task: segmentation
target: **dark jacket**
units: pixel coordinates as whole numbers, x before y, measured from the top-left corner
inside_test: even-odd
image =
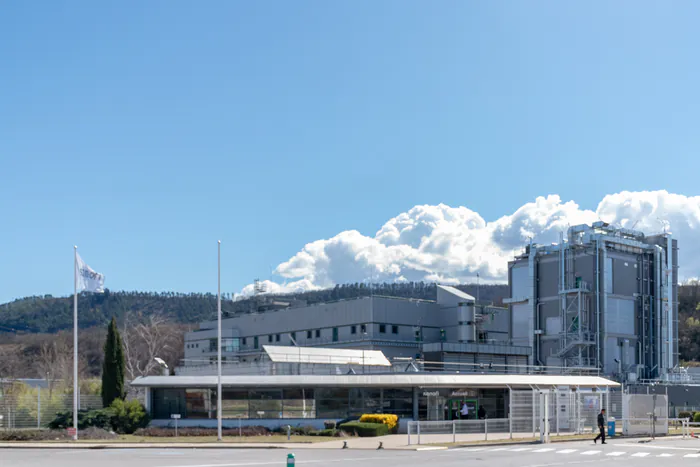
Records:
[[[605,425],[605,418],[603,414],[601,413],[598,414],[597,422],[599,427],[604,427]]]

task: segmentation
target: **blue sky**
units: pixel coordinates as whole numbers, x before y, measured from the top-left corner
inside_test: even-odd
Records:
[[[419,204],[466,206],[490,222],[550,193],[594,211],[606,193],[663,189],[688,196],[697,195],[700,62],[698,58],[700,3],[661,2],[279,1],[154,1],[91,2],[79,1],[4,2],[0,10],[0,201],[0,302],[35,294],[65,295],[72,292],[72,245],[77,244],[85,261],[107,276],[108,288],[132,290],[216,291],[216,240],[222,239],[223,291],[235,292],[296,254],[307,243],[353,229],[371,237],[387,220]]]

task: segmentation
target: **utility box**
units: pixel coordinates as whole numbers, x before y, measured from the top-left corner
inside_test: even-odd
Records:
[[[615,436],[616,424],[615,419],[616,418],[612,417],[608,420],[607,425],[608,437],[613,437]]]

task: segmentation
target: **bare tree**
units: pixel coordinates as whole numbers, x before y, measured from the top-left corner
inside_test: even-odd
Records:
[[[159,357],[173,365],[178,361],[173,359],[181,352],[182,336],[177,326],[170,324],[165,316],[160,313],[154,313],[146,317],[139,315],[135,317],[131,312],[125,312],[122,334],[126,364],[127,377],[130,381],[138,377],[156,374],[158,369],[158,364],[154,358]]]

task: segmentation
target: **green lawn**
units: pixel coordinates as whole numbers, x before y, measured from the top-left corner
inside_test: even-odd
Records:
[[[149,437],[129,435],[121,435],[119,438],[111,440],[79,440],[79,442],[88,443],[217,443],[217,436],[192,436],[188,437],[184,436],[174,437]],[[339,438],[328,437],[292,435],[288,442],[286,435],[270,435],[272,436],[228,437],[224,436],[223,443],[263,443],[270,444],[293,443],[315,443],[338,440]]]

